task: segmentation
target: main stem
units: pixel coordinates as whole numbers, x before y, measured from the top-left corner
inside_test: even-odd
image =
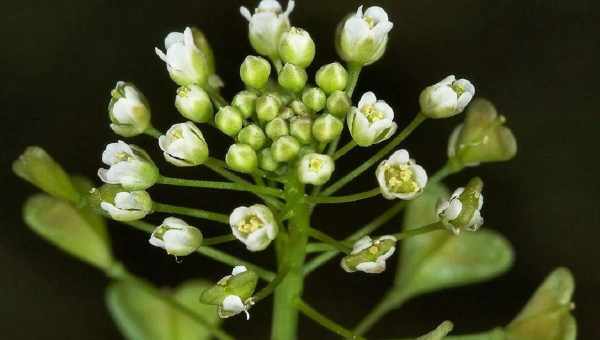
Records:
[[[278,268],[279,272],[287,271],[287,274],[275,291],[274,296],[274,307],[271,340],[297,340],[298,312],[295,302],[302,296],[303,284],[303,270],[308,240],[309,225],[310,219],[309,205],[303,202],[305,194],[304,187],[298,180],[296,175],[293,171],[289,176],[285,188],[285,197],[288,205],[294,206],[294,211],[288,223],[288,237],[279,239],[277,248]]]

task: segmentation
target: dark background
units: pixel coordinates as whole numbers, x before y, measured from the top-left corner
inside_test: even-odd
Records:
[[[479,95],[492,99],[507,118],[519,141],[519,155],[511,162],[472,169],[447,181],[454,187],[476,173],[486,180],[486,221],[512,240],[517,255],[515,266],[509,273],[495,281],[418,298],[382,320],[371,333],[374,337],[418,335],[446,318],[455,321],[457,333],[483,330],[509,322],[548,272],[561,264],[573,269],[577,282],[576,299],[580,339],[600,339],[598,311],[600,281],[598,242],[600,236],[598,163],[599,107],[598,95],[599,53],[598,7],[594,1],[521,0],[487,1],[468,0],[379,1],[395,24],[386,56],[362,74],[357,93],[372,89],[395,108],[397,122],[403,127],[417,110],[417,96],[421,89],[451,73],[473,80]],[[240,5],[254,6],[254,1],[54,1],[2,1],[0,19],[3,44],[0,55],[0,114],[2,125],[1,179],[2,193],[0,252],[0,328],[3,339],[117,339],[121,338],[105,310],[102,295],[108,281],[101,273],[64,255],[30,232],[20,220],[20,205],[35,190],[9,173],[9,164],[28,144],[42,145],[71,171],[94,177],[104,145],[117,139],[108,128],[106,110],[109,93],[117,80],[133,80],[151,101],[155,125],[163,130],[180,119],[172,105],[175,88],[162,62],[154,55],[153,46],[160,46],[167,33],[193,24],[202,28],[212,43],[228,97],[242,86],[237,74],[240,61],[252,52],[246,38],[246,23],[237,12]],[[305,298],[341,324],[352,325],[369,309],[392,280],[392,270],[382,276],[346,275],[333,262],[310,277]],[[161,284],[173,285],[188,277],[219,278],[229,269],[199,256],[190,256],[181,265],[146,244],[146,235],[116,224],[110,226],[116,254],[135,272]],[[338,20],[361,4],[357,1],[299,1],[292,22],[309,30],[319,46],[315,66],[336,60],[332,34]],[[461,118],[427,122],[405,143],[415,157],[431,172],[443,163],[446,137]],[[320,209],[314,223],[341,238],[390,204],[375,198],[358,214],[355,206]],[[251,196],[153,188],[152,195],[165,202],[181,203],[227,212],[235,205],[252,202]],[[266,339],[270,309],[268,301],[254,309],[251,323],[238,318],[227,321],[226,327],[241,339]],[[205,169],[176,169],[165,165],[152,139],[140,137],[133,140],[150,151],[169,175],[212,177]],[[302,320],[300,338],[335,338],[311,322]],[[268,266],[274,262],[268,252],[255,255],[244,252],[241,245],[235,244],[224,248]],[[213,155],[221,155],[227,140],[212,131],[208,137]],[[351,159],[338,166],[338,174],[343,174],[373,150],[356,151]],[[373,186],[374,176],[363,176],[354,190]],[[220,233],[208,224],[205,233]]]

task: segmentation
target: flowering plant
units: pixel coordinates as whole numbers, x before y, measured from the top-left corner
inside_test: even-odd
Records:
[[[153,126],[149,101],[134,83],[119,81],[111,92],[108,113],[111,129],[123,139],[145,134],[155,139],[166,164],[179,167],[206,166],[226,180],[216,181],[167,177],[148,152],[121,139],[107,145],[100,159],[108,167],[98,169],[99,187],[82,177],[70,175],[40,147],[29,147],[13,164],[14,173],[46,192],[32,196],[24,205],[24,220],[34,231],[63,250],[105,272],[115,282],[107,289],[107,307],[127,339],[235,339],[221,327],[222,319],[243,315],[250,320],[253,308],[266,308],[265,298],[273,297],[271,340],[298,339],[298,314],[302,314],[341,337],[361,340],[383,315],[422,294],[490,279],[508,270],[514,258],[511,246],[500,234],[483,226],[483,179],[475,177],[451,193],[441,182],[448,176],[484,163],[511,160],[517,153],[516,139],[490,101],[475,97],[475,86],[468,80],[449,76],[423,90],[417,99],[421,109],[408,124],[399,124],[393,108],[371,91],[353,99],[361,70],[383,58],[393,23],[382,7],[359,8],[340,22],[336,32],[336,48],[342,61],[320,66],[311,84],[307,69],[315,57],[316,46],[309,32],[290,23],[295,1],[290,1],[285,10],[276,0],[262,0],[254,11],[241,7],[241,15],[248,20],[249,40],[258,55],[247,55],[238,70],[245,87],[228,101],[219,92],[224,83],[218,75],[212,50],[203,32],[193,26],[166,36],[163,49],[155,49],[177,87],[174,106],[184,119],[162,132]],[[574,283],[569,270],[560,268],[551,273],[517,317],[504,326],[476,334],[449,337],[453,325],[449,320],[417,339],[522,340],[570,340],[576,338],[576,323],[571,314]],[[149,244],[180,260],[197,253],[232,267],[231,272],[215,283],[194,279],[167,293],[129,272],[111,250],[105,217],[149,233]],[[394,284],[368,314],[353,328],[342,326],[312,307],[302,290],[309,274],[340,254],[340,269],[351,275],[374,275],[390,269],[387,260],[399,254]],[[445,165],[431,174],[400,144],[425,121],[453,117],[465,112],[465,120],[450,135]],[[327,234],[312,213],[318,205],[347,203],[380,197],[394,203],[370,222],[341,241]],[[256,200],[225,213],[158,202],[147,192],[157,185],[163,185],[250,192]],[[221,251],[214,246],[237,241],[249,252],[274,251],[278,264],[274,271]],[[384,145],[346,175],[336,174],[336,163],[356,147],[370,147]],[[222,160],[208,152],[210,143],[201,131],[214,127],[232,140]],[[377,164],[372,174],[374,189],[343,195],[333,195]],[[389,235],[378,235],[377,230],[404,210],[403,228]],[[226,234],[214,235],[203,225],[215,223],[228,226]],[[149,214],[167,214],[160,226],[143,220]],[[338,148],[346,126],[350,140]],[[203,220],[204,224],[192,223],[191,219]]]

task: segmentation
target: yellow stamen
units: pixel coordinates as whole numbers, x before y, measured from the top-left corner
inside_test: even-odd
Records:
[[[375,109],[376,108],[372,105],[368,105],[361,108],[361,110],[370,123],[383,119],[385,117],[384,113],[381,112]]]
[[[238,230],[242,233],[246,235],[250,234],[255,231],[263,227],[263,223],[257,216],[253,215],[250,216],[249,216],[238,226]]]
[[[419,190],[419,187],[415,180],[414,173],[409,165],[404,164],[400,165],[392,166],[388,167],[385,172],[385,178],[387,183],[389,187],[392,192],[401,193],[413,193]]]
[[[319,171],[322,165],[322,160],[318,158],[314,158],[309,161],[309,168],[314,171]]]

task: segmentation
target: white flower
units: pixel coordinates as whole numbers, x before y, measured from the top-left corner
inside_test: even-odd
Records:
[[[455,75],[450,75],[438,83],[425,88],[421,93],[419,99],[422,113],[431,118],[446,118],[461,113],[471,100],[475,93],[475,89],[471,82],[465,79],[456,80]]]
[[[363,13],[362,6],[360,6],[355,14],[348,18],[342,25],[338,33],[336,42],[340,55],[345,61],[367,65],[376,61],[384,54],[388,39],[388,34],[394,25],[389,21],[387,14],[383,8],[376,6],[370,7]]]
[[[246,314],[246,319],[249,320],[250,316],[248,310],[252,305],[252,299],[249,299],[245,304],[240,296],[232,294],[226,296],[218,307],[218,313],[219,317],[224,318],[228,318],[243,312]],[[224,277],[219,281],[218,285],[226,286],[229,280],[233,277],[245,272],[247,272],[247,267],[239,265],[233,268],[232,274]]]
[[[273,214],[269,208],[264,205],[256,204],[249,207],[239,207],[234,209],[230,216],[229,221],[232,231],[235,237],[246,245],[247,249],[251,251],[260,251],[265,249],[276,236],[278,232],[278,227],[274,218]]]
[[[376,176],[383,196],[387,199],[400,199],[409,200],[418,196],[426,186],[428,178],[425,170],[420,165],[416,164],[414,160],[410,159],[408,151],[403,148],[393,153],[388,159],[381,162],[376,171]]]
[[[383,100],[378,100],[373,92],[366,92],[361,98],[357,107],[353,107],[347,118],[347,125],[354,141],[359,145],[364,147],[379,143],[391,137],[395,132],[397,128],[397,124],[393,121],[394,117],[393,109]]]
[[[183,167],[188,166],[194,166],[202,164],[208,157],[209,153],[208,146],[199,128],[193,122],[186,122],[173,125],[166,134],[159,137],[159,146],[164,152],[164,156],[167,161],[172,164]]]
[[[196,227],[191,226],[181,219],[173,217],[169,217],[164,219],[163,223],[154,230],[148,242],[152,245],[166,250],[169,255],[180,256],[187,256],[199,248],[202,242],[203,237],[201,232]]]
[[[284,13],[282,8],[278,1],[272,0],[262,0],[256,8],[253,15],[246,7],[240,7],[240,14],[249,21],[249,39],[252,46],[259,54],[274,58],[278,58],[278,46],[282,35],[290,27],[289,16],[293,10],[295,5],[295,1],[289,0],[287,8]]]
[[[132,84],[121,81],[119,81],[111,92],[111,98],[108,109],[111,122],[110,127],[115,133],[124,137],[129,137],[141,134],[150,127],[150,123],[151,115],[149,106],[146,99],[142,93]]]
[[[481,209],[483,205],[483,194],[477,192],[476,206],[473,207],[466,212],[464,211],[463,207],[468,206],[469,202],[462,203],[461,196],[465,191],[465,187],[458,187],[453,193],[449,199],[440,202],[437,207],[437,213],[441,220],[450,228],[452,232],[458,235],[463,228],[469,231],[476,231],[483,225],[484,220],[481,214]],[[466,223],[462,223],[459,218],[464,213],[470,214],[470,219],[467,215]]]
[[[209,71],[206,57],[200,48],[196,46],[191,28],[187,27],[183,33],[177,32],[172,32],[168,34],[165,40],[165,45],[166,53],[155,47],[156,54],[167,64],[167,68],[172,79],[179,85],[186,85],[193,84],[204,85],[208,79]]]
[[[102,155],[102,162],[111,167],[109,169],[101,168],[98,171],[98,175],[103,182],[111,184],[119,184],[128,190],[144,190],[152,186],[157,180],[159,175],[158,170],[146,152],[140,148],[134,145],[129,145],[119,140],[117,143],[108,144]]]
[[[113,202],[102,201],[100,204],[101,209],[105,211],[112,219],[119,221],[130,221],[142,219],[152,211],[152,201],[149,194],[145,191],[133,191],[129,192],[118,192],[115,196]]]
[[[367,273],[380,273],[384,271],[386,267],[386,261],[395,251],[395,245],[397,240],[393,235],[380,236],[375,242],[369,236],[365,236],[360,239],[354,244],[352,252],[341,260],[341,265],[344,270],[349,273],[359,271]]]
[[[333,159],[327,155],[315,153],[310,153],[305,155],[304,155],[298,163],[298,173],[300,181],[301,182],[306,184],[321,185],[328,181],[332,174],[335,168],[335,165]]]

